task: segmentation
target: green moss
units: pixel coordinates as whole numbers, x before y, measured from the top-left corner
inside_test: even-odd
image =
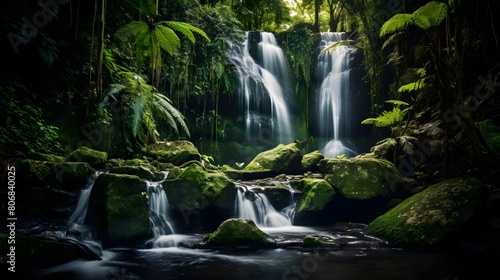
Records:
[[[349,159],[325,159],[320,162],[320,169],[325,175],[325,180],[333,186],[346,197],[356,199],[367,199],[379,196],[386,197],[392,193],[397,187],[404,183],[403,179],[400,175],[398,171],[392,163],[384,159],[366,158],[351,158]]]
[[[368,225],[365,231],[395,244],[410,245],[423,245],[427,246],[437,244],[472,216],[475,212],[480,203],[483,189],[483,184],[478,180],[474,178],[457,178],[444,181],[429,187],[425,190],[407,199],[376,219]]]
[[[304,178],[298,182],[297,188],[302,192],[302,195],[297,212],[298,215],[307,211],[318,211],[324,209],[328,202],[330,202],[335,194],[335,191],[329,183],[322,179]]]
[[[315,171],[319,169],[319,162],[324,158],[323,154],[318,150],[313,151],[313,152],[306,154],[302,157],[301,164],[303,170],[306,171]]]
[[[301,153],[296,143],[286,145],[280,144],[273,149],[259,153],[243,170],[243,172],[264,172],[262,171],[284,172],[291,169],[296,169],[300,168]]]
[[[81,146],[67,156],[67,161],[72,162],[85,162],[96,168],[101,168],[105,166],[105,163],[108,158],[108,153],[92,149],[85,146]]]
[[[55,185],[60,188],[66,190],[78,190],[84,186],[88,183],[89,178],[95,174],[96,170],[90,166],[90,164],[83,162],[66,162],[57,164],[51,169],[55,177]]]
[[[163,142],[159,142],[148,146],[142,149],[142,152],[147,156],[151,157],[156,160],[163,163],[170,163],[174,165],[178,166],[182,164],[191,160],[198,160],[199,162],[201,156],[195,146],[191,142],[187,141],[167,141]]]
[[[259,229],[251,219],[237,219],[233,218],[225,221],[218,227],[216,231],[209,235],[207,242],[207,245],[224,246],[240,246],[265,247],[275,245],[275,241],[270,236]]]
[[[310,235],[306,235],[303,240],[303,247],[306,248],[311,248],[320,247],[324,246],[325,242],[319,237],[314,236]]]

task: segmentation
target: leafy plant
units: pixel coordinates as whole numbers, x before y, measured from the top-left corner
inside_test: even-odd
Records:
[[[389,127],[392,129],[398,125],[404,118],[408,112],[409,108],[401,109],[400,106],[409,106],[409,104],[403,101],[397,100],[387,100],[386,102],[394,105],[391,111],[384,110],[380,115],[375,118],[368,118],[362,121],[361,124],[366,124],[373,125],[377,127]]]
[[[159,117],[168,123],[178,136],[182,131],[188,136],[190,135],[189,130],[184,120],[184,116],[172,105],[170,99],[164,95],[158,92],[156,88],[146,83],[145,79],[136,73],[125,71],[121,71],[116,74],[116,82],[110,85],[106,91],[105,96],[100,106],[112,108],[121,108],[123,112],[119,119],[129,130],[134,141],[137,137],[143,142],[157,141],[155,116]],[[122,131],[123,138],[126,138],[126,132]]]

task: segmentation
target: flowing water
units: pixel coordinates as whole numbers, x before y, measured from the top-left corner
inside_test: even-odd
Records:
[[[228,56],[235,66],[239,77],[239,93],[242,111],[244,112],[246,129],[247,141],[263,140],[275,143],[288,143],[294,140],[294,132],[291,123],[291,117],[287,100],[290,95],[289,90],[290,78],[286,58],[282,50],[278,45],[273,33],[265,32],[259,32],[260,40],[257,53],[260,63],[250,54],[250,36],[251,32],[245,32],[245,43],[241,46],[236,45],[228,51]]]
[[[349,85],[350,81],[349,76],[350,69],[349,60],[352,49],[344,45],[340,45],[332,50],[324,53],[318,58],[316,73],[319,86],[317,90],[317,125],[320,137],[326,141],[320,150],[325,157],[335,157],[344,154],[347,156],[352,156],[356,154],[355,150],[349,148],[346,141],[350,133],[350,113],[348,107],[350,90]],[[320,51],[336,42],[347,39],[346,33],[342,32],[321,33]]]
[[[318,227],[307,227],[292,225],[293,217],[286,216],[283,210],[288,209],[293,213],[294,199],[280,212],[276,211],[263,192],[256,188],[240,187],[235,202],[239,216],[255,219],[260,228],[276,240],[278,248],[272,249],[230,248],[222,249],[200,249],[196,244],[202,242],[205,235],[210,233],[174,233],[168,213],[163,206],[168,205],[168,200],[158,182],[148,182],[148,189],[151,215],[166,220],[152,226],[161,228],[155,232],[152,240],[146,241],[143,247],[121,248],[107,248],[100,253],[100,260],[74,260],[52,267],[32,269],[25,267],[15,275],[28,279],[51,280],[67,279],[84,280],[111,280],[142,279],[146,280],[175,279],[193,280],[204,279],[232,280],[236,279],[251,280],[258,278],[262,280],[299,279],[325,280],[330,279],[348,280],[367,279],[399,280],[404,279],[478,279],[482,275],[493,272],[494,266],[488,265],[489,259],[475,255],[412,251],[390,246],[387,242],[363,233],[364,224],[350,223],[338,223],[330,226]],[[77,230],[83,226],[89,195],[92,185],[91,181],[82,191],[75,212],[68,221],[69,229],[78,224]],[[311,236],[322,240],[322,245],[312,249],[305,249],[302,245],[305,236]],[[292,199],[295,192],[290,188]]]

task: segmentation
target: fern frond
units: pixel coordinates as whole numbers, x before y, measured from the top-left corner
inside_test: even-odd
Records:
[[[112,98],[115,102],[117,99],[115,95],[116,95],[120,93],[126,88],[124,85],[120,84],[110,84],[104,93],[104,97],[100,104],[99,105],[100,108],[104,107],[110,104],[110,103],[109,99]]]
[[[163,117],[176,132],[178,135],[179,131],[177,125],[179,124],[183,131],[187,136],[191,136],[189,130],[184,120],[185,118],[171,103],[170,99],[160,93],[154,93],[153,98],[154,100],[153,105],[157,111],[161,112],[160,116]]]
[[[193,43],[195,43],[195,38],[193,32],[194,32],[200,35],[208,41],[210,41],[210,40],[206,33],[202,30],[190,24],[184,22],[170,21],[162,21],[161,24],[166,26],[171,29],[177,31],[181,33],[185,36]]]
[[[409,106],[409,104],[403,101],[399,100],[387,100],[384,102],[389,103],[397,106],[401,106],[401,105],[405,106]]]
[[[154,32],[155,38],[160,48],[167,52],[171,55],[180,48],[181,44],[179,37],[177,36],[173,30],[167,27],[160,25],[158,25]]]
[[[442,21],[446,17],[447,11],[446,3],[434,1],[431,1],[426,4],[418,9],[413,13],[415,25],[425,30],[431,27],[437,27]]]
[[[413,15],[409,14],[401,13],[402,14],[397,14],[392,17],[382,25],[381,29],[380,27],[379,37],[382,37],[388,34],[393,34],[393,33],[401,31],[408,27],[412,22],[413,18]]]
[[[403,120],[406,113],[402,111],[399,107],[395,107],[390,111],[383,111],[381,115],[380,115],[375,118],[368,118],[362,121],[361,124],[368,124],[373,125],[377,127],[393,127],[399,123]]]
[[[421,89],[425,86],[425,78],[421,78],[423,79],[420,79],[415,82],[410,83],[402,86],[399,88],[397,92],[412,92],[417,91]]]
[[[133,136],[136,137],[138,133],[140,127],[142,123],[142,119],[146,105],[145,100],[142,95],[136,95],[132,97],[132,98],[130,106],[129,125],[131,131]]]
[[[401,32],[399,32],[392,35],[384,42],[382,46],[382,50],[383,50],[388,46],[393,43],[397,42],[403,33]]]
[[[149,27],[146,22],[140,21],[133,21],[128,23],[117,31],[114,35],[124,40],[130,37],[136,37],[140,34],[144,32],[144,30],[149,30]]]

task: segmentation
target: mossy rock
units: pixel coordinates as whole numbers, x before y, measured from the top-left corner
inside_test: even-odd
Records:
[[[100,234],[103,244],[117,246],[137,245],[152,236],[149,220],[149,216],[148,201],[146,195],[146,183],[138,177],[134,175],[120,174],[105,174],[98,175],[92,190],[89,208],[93,216],[87,217],[87,221],[94,224],[94,226],[100,230]]]
[[[70,191],[79,190],[86,185],[87,185],[92,178],[96,174],[96,170],[89,164],[85,162],[65,162],[54,165],[51,171],[53,178],[54,184],[57,188]]]
[[[446,180],[428,187],[427,189],[405,200],[384,214],[378,217],[366,227],[365,232],[376,236],[396,245],[409,246],[432,246],[440,243],[477,213],[483,202],[485,188],[482,182],[475,178],[464,177]]]
[[[303,171],[306,172],[308,171],[315,172],[319,170],[319,162],[324,158],[323,154],[318,150],[314,151],[306,154],[302,157],[301,164]]]
[[[271,203],[275,209],[279,211],[288,206],[290,203],[291,196],[290,191],[288,188],[280,184],[278,184],[274,186],[266,187],[264,190],[264,192]]]
[[[99,168],[104,168],[106,162],[108,158],[108,154],[106,152],[100,151],[84,146],[80,146],[80,147],[68,155],[66,161],[71,162],[85,162],[89,164],[94,168],[101,169]]]
[[[189,161],[194,160],[200,161],[201,156],[194,144],[188,141],[165,141],[152,144],[142,149],[142,152],[147,156],[151,157],[159,162],[168,163],[178,166]]]
[[[45,187],[50,183],[51,179],[51,170],[55,163],[44,161],[35,160],[27,159],[16,159],[10,164],[15,168],[16,182],[16,187],[21,188],[41,188]]]
[[[276,247],[276,241],[270,236],[258,228],[252,220],[248,219],[240,219],[232,218],[225,221],[218,227],[216,231],[209,235],[206,244],[207,246],[224,247],[244,247],[261,248]]]
[[[306,248],[310,249],[311,248],[323,247],[326,243],[324,240],[317,236],[307,235],[303,237],[303,247]]]
[[[118,174],[122,174],[135,175],[139,177],[140,178],[151,181],[160,181],[164,179],[165,175],[164,173],[153,171],[147,167],[145,166],[116,166],[118,167],[113,167],[109,169],[109,173]]]
[[[347,198],[363,200],[378,197],[388,197],[398,188],[404,185],[405,182],[394,165],[390,162],[384,159],[364,158],[335,159],[330,158],[320,161],[320,168],[321,172],[325,173],[325,180],[329,183],[339,192]]]
[[[241,170],[236,169],[226,164],[225,163],[222,167],[222,171],[230,178],[236,180],[243,178]]]
[[[307,211],[318,211],[323,210],[326,206],[333,198],[335,194],[335,191],[331,185],[326,181],[322,179],[305,178],[294,183],[294,187],[301,191],[302,193],[299,203],[297,207],[297,215],[302,214]]]
[[[66,160],[65,157],[51,154],[47,154],[38,152],[32,152],[34,153],[30,153],[29,158],[33,160],[37,160],[41,161],[52,162],[56,163],[63,162]]]
[[[270,150],[259,153],[242,171],[244,175],[245,173],[264,172],[271,172],[275,174],[284,173],[294,173],[301,169],[301,162],[302,156],[299,148],[298,148],[296,143],[292,143],[287,145],[281,144],[274,148]]]
[[[172,169],[169,173],[167,179],[163,184],[164,189],[167,194],[171,208],[176,209],[203,209],[211,205],[226,209],[231,209],[234,205],[234,197],[236,190],[234,183],[221,171],[204,169],[200,164],[192,164],[183,169]]]

